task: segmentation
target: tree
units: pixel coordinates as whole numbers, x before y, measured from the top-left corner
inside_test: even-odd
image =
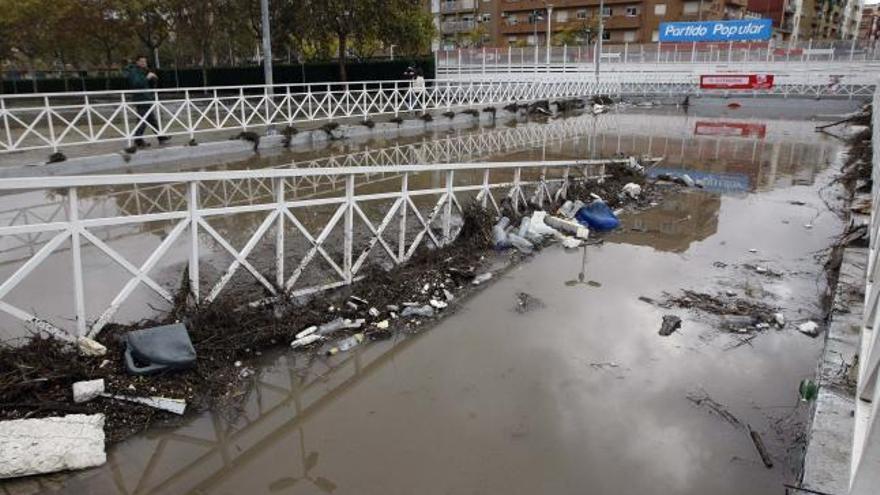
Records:
[[[123,13],[128,23],[132,28],[140,42],[152,56],[154,67],[160,68],[159,49],[168,39],[171,34],[172,2],[168,0],[131,0],[126,3]]]
[[[127,2],[123,0],[81,0],[74,2],[66,21],[76,26],[80,26],[83,37],[96,46],[106,68],[111,68],[119,62],[115,57],[124,51],[132,49],[132,25],[123,13]]]

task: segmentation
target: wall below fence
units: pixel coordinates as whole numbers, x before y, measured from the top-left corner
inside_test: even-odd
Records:
[[[127,83],[120,70],[109,71],[55,72],[37,72],[19,73],[12,71],[0,74],[0,94],[19,94],[119,90],[129,89]],[[248,67],[225,67],[211,68],[163,69],[155,71],[159,77],[159,88],[185,88],[217,86],[263,85],[263,70],[261,66]],[[434,57],[417,57],[347,63],[346,69],[349,80],[390,80],[402,78],[407,67],[411,65],[421,68],[426,78],[434,78]],[[274,66],[273,76],[275,84],[292,84],[340,81],[337,62],[321,62],[301,64],[278,64]]]

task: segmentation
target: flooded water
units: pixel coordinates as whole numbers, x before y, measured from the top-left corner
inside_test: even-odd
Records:
[[[819,255],[843,226],[825,204],[837,200],[829,185],[841,150],[839,141],[813,132],[814,123],[805,119],[755,118],[745,111],[732,117],[719,111],[683,113],[664,109],[575,118],[578,132],[515,149],[500,149],[461,158],[495,160],[650,154],[667,156],[656,173],[683,170],[708,184],[706,190],[673,194],[656,208],[624,217],[624,226],[603,244],[569,252],[552,246],[512,270],[428,332],[365,346],[352,353],[312,362],[288,352],[270,358],[258,371],[241,415],[206,412],[175,427],[158,428],[111,448],[106,466],[84,472],[6,483],[5,493],[134,494],[497,494],[637,494],[778,494],[796,475],[807,406],[798,403],[797,382],[814,374],[822,343],[792,329],[765,331],[747,346],[718,329],[717,320],[698,313],[660,309],[637,299],[687,289],[734,292],[781,307],[790,323],[819,317],[824,280]],[[746,431],[686,399],[689,394],[706,394],[762,435],[776,466],[765,469]],[[664,313],[682,316],[682,330],[666,338],[657,334]],[[515,312],[517,294],[524,292],[541,301],[531,312]],[[746,269],[744,264],[758,264],[786,274],[774,279]],[[237,166],[273,166],[257,159]],[[484,129],[470,134],[503,133],[506,129]]]

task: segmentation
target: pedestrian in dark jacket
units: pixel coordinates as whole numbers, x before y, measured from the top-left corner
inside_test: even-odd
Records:
[[[142,137],[148,124],[158,133],[159,129],[153,110],[153,92],[148,90],[153,88],[158,80],[158,76],[148,68],[146,56],[138,55],[134,62],[126,67],[124,71],[130,90],[144,90],[132,93],[132,98],[135,103],[136,109],[139,119],[134,133],[135,139],[133,147],[125,149],[132,153],[138,148],[142,148],[148,146]],[[170,137],[158,135],[158,139],[160,144],[166,142]]]

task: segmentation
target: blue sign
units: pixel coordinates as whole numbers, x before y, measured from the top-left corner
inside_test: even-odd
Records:
[[[702,42],[725,41],[758,41],[769,40],[772,35],[772,19],[750,19],[747,20],[711,21],[689,22],[669,22],[659,24],[659,42]]]

